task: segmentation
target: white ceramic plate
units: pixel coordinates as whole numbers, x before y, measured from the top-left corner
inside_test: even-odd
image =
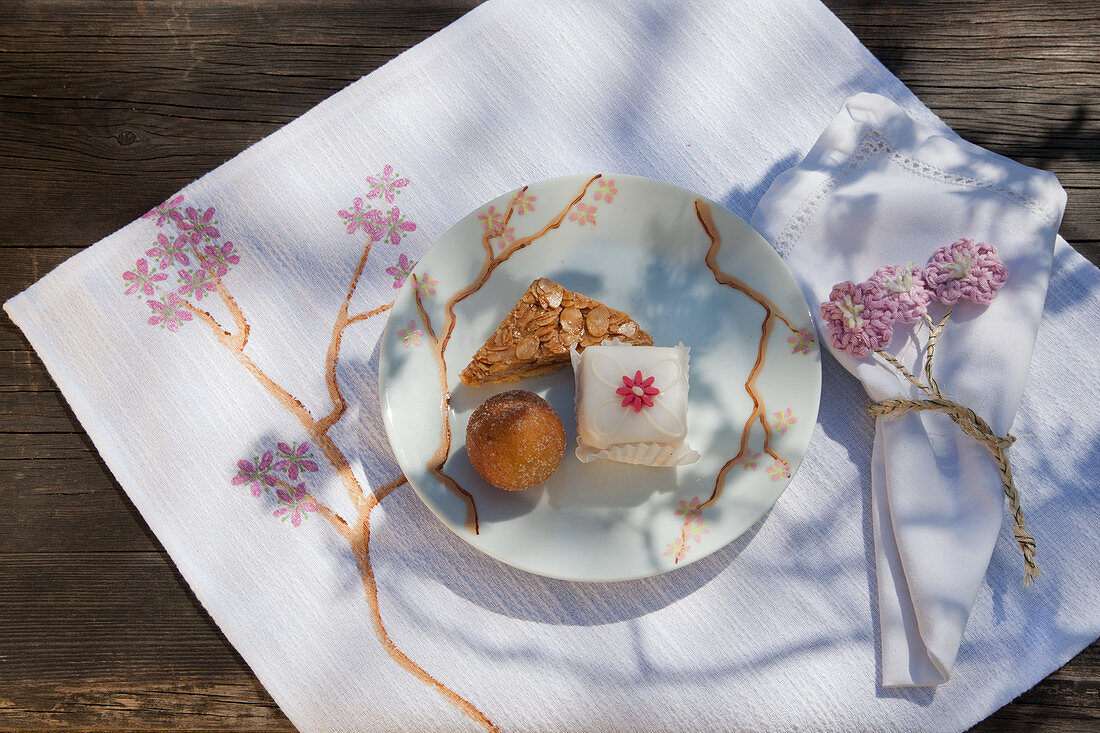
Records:
[[[789,467],[763,452],[764,428],[755,420],[748,434],[749,460],[730,468],[720,498],[700,512],[694,507],[711,497],[720,469],[735,456],[754,404],[746,384],[758,356],[766,310],[743,293],[717,283],[704,259],[712,242],[696,213],[697,194],[666,183],[627,175],[608,175],[592,182],[578,205],[570,206],[592,177],[580,174],[532,184],[510,218],[508,236],[517,239],[539,232],[563,210],[569,211],[558,226],[500,263],[480,289],[457,305],[455,330],[445,352],[453,440],[444,470],[473,496],[479,517],[479,534],[466,529],[467,503],[432,474],[427,465],[439,443],[442,424],[440,382],[428,329],[418,313],[411,277],[394,304],[383,339],[380,384],[386,430],[401,468],[426,505],[464,540],[501,561],[540,575],[573,580],[615,581],[654,575],[705,557],[741,535],[770,509],[800,464],[816,420],[820,393],[820,365],[817,347],[774,318],[764,363],[753,385],[766,409],[771,451]],[[661,345],[690,345],[689,442],[702,456],[696,464],[675,468],[647,468],[598,460],[584,465],[575,458],[574,378],[568,367],[550,376],[474,389],[461,384],[457,376],[535,278],[546,277],[628,313]],[[463,440],[470,413],[488,396],[517,387],[539,393],[558,411],[567,432],[567,451],[559,470],[544,484],[523,492],[504,492],[486,483],[470,465]],[[506,210],[516,192],[507,193],[464,218],[443,235],[415,267],[426,312],[438,336],[443,327],[446,300],[476,279],[487,257],[482,245],[483,228]],[[708,200],[722,243],[717,266],[765,295],[796,329],[813,330],[807,304],[786,267],[764,239],[740,219]],[[495,257],[509,245],[505,237],[491,240]]]

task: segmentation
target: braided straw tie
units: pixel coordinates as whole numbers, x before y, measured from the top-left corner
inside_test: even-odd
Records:
[[[1000,473],[1004,492],[1008,499],[1014,522],[1014,536],[1024,556],[1025,570],[1023,584],[1028,587],[1032,579],[1039,577],[1040,571],[1035,561],[1036,543],[1027,530],[1019,494],[1014,482],[1011,466],[1006,451],[1016,441],[1013,435],[997,436],[987,423],[971,409],[939,394],[930,394],[929,398],[921,400],[903,399],[892,399],[873,403],[869,409],[873,416],[899,415],[911,411],[932,411],[945,413],[966,434],[986,445],[992,455]]]

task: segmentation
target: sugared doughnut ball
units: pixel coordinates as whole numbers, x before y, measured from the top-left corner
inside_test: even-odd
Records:
[[[468,423],[466,433],[466,447],[472,465],[485,480],[498,488],[512,491],[530,488],[547,480],[558,467],[563,456],[566,442],[564,428],[556,412],[544,399],[529,391],[513,390],[490,397],[475,409]]]

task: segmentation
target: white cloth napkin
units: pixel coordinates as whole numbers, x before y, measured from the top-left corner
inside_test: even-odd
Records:
[[[1020,402],[1044,300],[1057,231],[1067,194],[1051,174],[1031,169],[911,119],[900,107],[882,96],[864,93],[849,99],[802,162],[774,181],[753,215],[752,224],[783,253],[812,306],[830,300],[835,283],[868,281],[879,267],[914,263],[923,268],[935,251],[963,239],[994,244],[1008,277],[987,305],[960,299],[939,339],[932,373],[946,395],[985,418],[998,436],[1008,432]],[[940,684],[947,681],[1002,523],[1003,485],[987,447],[959,430],[943,412],[911,412],[877,418],[872,465],[872,506],[882,649],[882,683],[887,686]],[[928,397],[876,353],[861,358],[832,346],[829,322],[816,313],[823,344],[861,381],[875,402],[897,397],[919,400]],[[929,331],[921,320],[909,325],[898,319],[888,350],[920,378]],[[946,307],[934,302],[928,313],[938,323]],[[1059,541],[1052,538],[1045,551],[1059,552]],[[1025,503],[1031,486],[1022,484]]]
[[[298,481],[343,516],[357,515],[345,485],[315,444],[298,457],[306,432],[296,406],[261,384],[261,371],[319,419],[334,409],[325,367],[333,329],[366,240],[379,234],[347,312],[359,315],[390,301],[405,261],[415,261],[450,224],[485,201],[532,180],[581,171],[636,173],[669,180],[711,197],[746,219],[775,176],[798,162],[849,95],[868,90],[882,93],[928,124],[945,129],[817,0],[681,2],[492,0],[182,191],[180,223],[153,213],[79,254],[5,306],[37,350],[107,463],[204,605],[290,719],[303,730],[478,730],[481,715],[506,730],[964,728],[991,713],[1074,655],[1100,634],[1100,532],[1090,488],[1077,478],[1100,470],[1093,440],[1100,419],[1093,380],[1065,358],[1064,345],[1096,338],[1098,271],[1065,246],[1059,252],[1016,433],[1032,436],[1012,451],[1041,547],[1045,575],[1033,592],[1018,591],[1018,564],[1003,533],[974,606],[952,683],[934,691],[888,691],[875,684],[878,659],[869,491],[871,428],[859,384],[827,358],[820,422],[800,471],[768,517],[739,540],[704,560],[655,579],[604,585],[573,584],[527,575],[478,554],[438,523],[406,484],[389,492],[369,515],[371,577],[365,585],[345,537],[300,500],[296,527],[289,501],[237,477],[247,469],[288,477],[296,458]],[[162,254],[148,254],[179,228],[208,236],[228,270],[223,280],[250,326],[248,345],[238,354],[198,318],[162,330],[144,296],[123,294]],[[364,490],[381,490],[398,472],[383,434],[375,389],[382,316],[356,322],[344,331],[336,377],[348,409],[329,431]],[[230,333],[239,333],[231,307],[209,291],[201,303]],[[356,214],[355,199],[386,213],[381,223]]]

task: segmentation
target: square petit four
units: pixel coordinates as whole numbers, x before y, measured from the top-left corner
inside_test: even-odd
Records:
[[[577,457],[584,463],[600,458],[629,463],[656,466],[673,466],[694,463],[700,455],[686,444],[687,429],[689,348],[682,345],[666,347],[607,344],[570,352],[575,372],[578,437]]]

